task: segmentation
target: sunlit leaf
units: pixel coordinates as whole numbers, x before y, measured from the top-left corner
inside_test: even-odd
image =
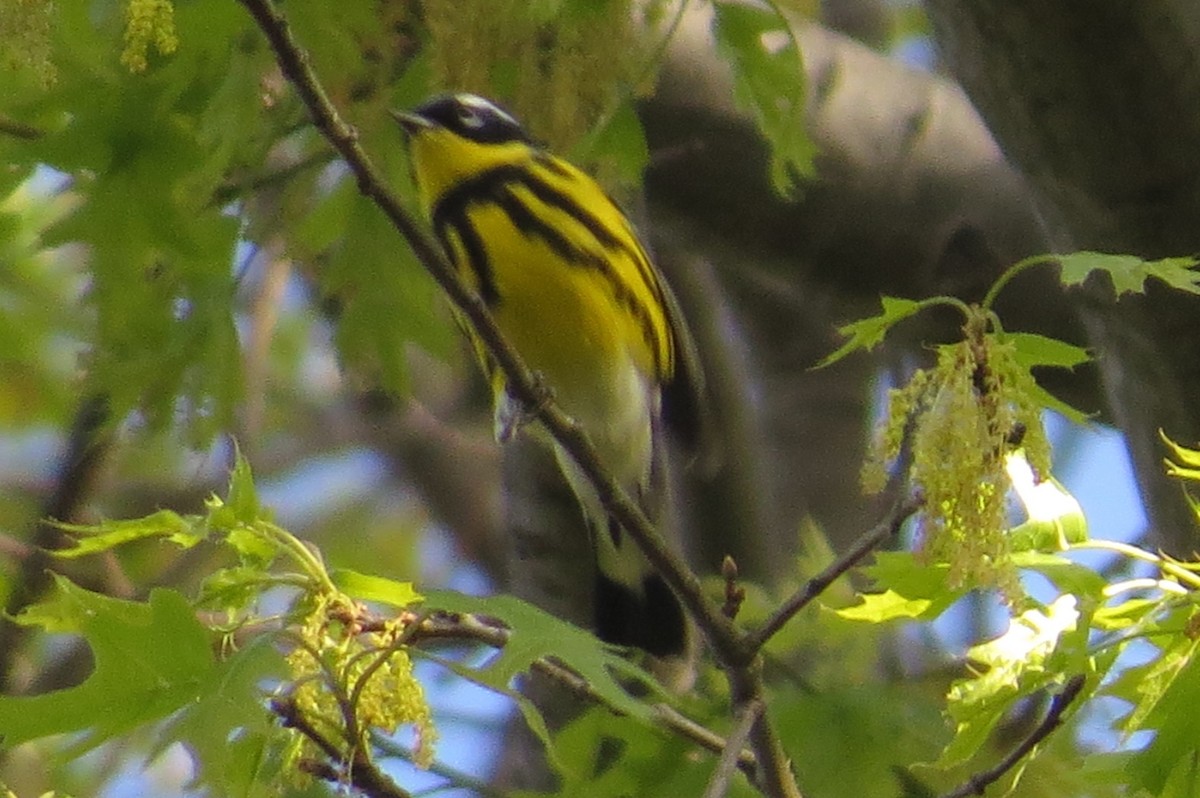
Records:
[[[933,620],[964,595],[964,590],[950,588],[948,584],[949,566],[945,564],[921,564],[911,552],[876,552],[874,564],[863,569],[880,592],[865,594],[860,604],[835,611],[838,615],[849,620],[880,622],[901,619]]]
[[[890,590],[879,593],[863,595],[861,604],[836,610],[838,615],[849,620],[858,620],[879,623],[900,619],[912,619],[931,620],[937,617],[946,608],[941,604],[936,604],[928,598],[909,598]]]
[[[1116,294],[1144,293],[1146,281],[1152,278],[1162,281],[1172,288],[1190,293],[1200,294],[1200,272],[1195,270],[1196,259],[1188,257],[1178,257],[1149,261],[1130,255],[1120,255],[1086,251],[1057,256],[1061,267],[1061,281],[1067,286],[1081,284],[1092,272],[1101,272],[1110,276]]]
[[[1012,555],[1012,564],[1021,569],[1038,572],[1048,579],[1063,593],[1075,595],[1081,599],[1089,599],[1098,604],[1108,583],[1103,576],[1090,568],[1068,559],[1061,555],[1035,550],[1015,551]]]
[[[714,16],[712,28],[718,52],[732,67],[735,98],[740,106],[752,113],[772,149],[771,180],[773,187],[784,196],[795,195],[799,180],[813,174],[816,148],[806,132],[806,76],[800,51],[790,23],[775,4],[759,6],[725,0],[719,0],[713,4]]]
[[[1169,650],[1155,667],[1152,681],[1144,688],[1140,711],[1147,704],[1149,710],[1142,712],[1135,710],[1142,727],[1155,730],[1154,738],[1130,758],[1127,771],[1133,789],[1141,788],[1156,796],[1164,794],[1169,783],[1174,795],[1195,795],[1182,785],[1193,787],[1200,782],[1193,765],[1200,757],[1200,741],[1195,732],[1195,725],[1190,709],[1200,704],[1200,662],[1196,656],[1199,640],[1181,640]]]
[[[1069,544],[1087,541],[1088,531],[1087,521],[1078,502],[1058,480],[1048,475],[1036,476],[1022,449],[1006,455],[1006,469],[1012,486],[1027,514],[1028,520],[1009,531],[1010,546],[1014,552],[1030,550],[1049,551],[1064,550]]]
[[[975,677],[956,681],[949,692],[947,712],[956,726],[954,739],[943,751],[937,762],[938,767],[949,767],[966,761],[983,747],[994,728],[1011,710],[1017,701],[1064,678],[1058,668],[1063,664],[1052,661],[1066,638],[1070,638],[1073,649],[1067,658],[1074,663],[1086,655],[1086,626],[1082,625],[1075,596],[1062,595],[1043,611],[1038,609],[1029,610],[1011,620],[1008,630],[997,638],[971,648],[967,655],[979,673]]]
[[[838,328],[838,332],[849,340],[817,364],[817,368],[822,368],[832,364],[859,350],[869,351],[882,342],[891,327],[916,313],[923,307],[922,303],[907,299],[885,296],[881,298],[882,310],[880,314],[850,323]]]
[[[183,516],[168,510],[160,510],[145,517],[127,520],[106,520],[94,525],[61,524],[63,530],[79,535],[70,548],[60,549],[51,552],[57,557],[74,558],[109,550],[128,543],[149,538],[162,538],[187,549],[203,540],[207,534],[198,516]]]
[[[355,599],[384,603],[396,607],[405,608],[424,599],[414,588],[411,582],[403,582],[346,569],[336,569],[331,572],[331,577],[338,588]]]
[[[1191,449],[1173,441],[1160,430],[1160,436],[1169,449],[1169,457],[1165,462],[1168,475],[1183,479],[1194,481],[1200,481],[1200,450]]]

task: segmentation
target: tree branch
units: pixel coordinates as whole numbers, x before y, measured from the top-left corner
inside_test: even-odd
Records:
[[[749,634],[746,643],[757,651],[793,617],[826,589],[837,579],[884,542],[897,534],[903,523],[917,511],[921,505],[920,499],[908,497],[896,502],[886,518],[866,533],[844,554],[819,574],[808,581],[776,610],[760,628]]]
[[[1039,725],[1006,756],[993,767],[972,776],[951,792],[945,794],[940,798],[966,798],[970,796],[982,796],[986,787],[998,780],[1062,724],[1066,711],[1079,695],[1086,682],[1086,677],[1080,674],[1069,679],[1060,692],[1054,696],[1045,716]]]
[[[409,641],[414,645],[424,640],[468,640],[499,649],[507,645],[510,635],[508,630],[477,616],[443,613],[435,613],[422,620]],[[654,707],[654,714],[664,728],[715,754],[724,755],[732,743],[674,710],[665,703]],[[552,661],[541,659],[534,661],[533,669],[561,685],[578,698],[607,707],[614,712],[619,712],[584,679],[568,668]],[[753,783],[758,777],[758,762],[756,756],[738,744],[735,763]],[[367,620],[363,628],[368,630],[372,627]]]
[[[305,769],[311,774],[335,783],[352,785],[370,798],[411,798],[411,794],[398,786],[367,757],[357,756],[351,761],[347,761],[342,751],[310,723],[293,699],[280,697],[272,700],[270,705],[272,710],[281,720],[284,726],[296,730],[315,744],[330,762],[306,762]]]
[[[766,708],[761,701],[752,701],[743,706],[739,714],[739,718],[726,743],[702,798],[721,798],[726,794],[733,771],[738,764],[739,754],[750,733],[753,726]]]
[[[357,180],[359,192],[376,203],[410,245],[414,253],[465,318],[507,378],[509,390],[571,456],[591,482],[606,510],[627,530],[648,559],[677,594],[709,644],[731,683],[735,708],[763,699],[761,658],[745,644],[745,635],[702,592],[700,581],[679,555],[672,551],[631,498],[605,470],[586,433],[548,398],[547,392],[505,340],[480,296],[469,288],[441,254],[436,244],[404,210],[360,145],[354,130],[339,117],[273,0],[240,0],[268,39],[281,70],[295,88],[317,127],[341,156]],[[749,736],[761,768],[757,784],[767,795],[799,798],[800,793],[778,740],[765,714],[760,715]]]

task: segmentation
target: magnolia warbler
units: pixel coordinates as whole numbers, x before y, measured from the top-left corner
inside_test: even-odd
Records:
[[[537,145],[513,117],[489,101],[469,93],[436,97],[413,111],[394,114],[408,136],[412,166],[422,204],[446,256],[485,301],[505,337],[547,383],[560,407],[585,428],[607,469],[655,520],[660,515],[665,418],[688,444],[695,444],[700,428],[699,402],[702,386],[694,348],[672,293],[647,255],[626,215],[589,175]],[[677,598],[627,534],[605,511],[594,489],[568,453],[555,446],[556,460],[580,502],[596,554],[595,625],[600,637],[612,643],[637,647],[659,658],[685,656],[690,646],[690,630]],[[497,437],[504,440],[517,425],[521,412],[507,392],[505,378],[477,341],[473,342],[493,389]]]

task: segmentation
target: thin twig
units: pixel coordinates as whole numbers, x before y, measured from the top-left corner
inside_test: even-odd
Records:
[[[510,638],[508,630],[475,616],[441,613],[426,617],[415,630],[410,642],[416,644],[423,640],[469,640],[496,648],[503,648]],[[654,707],[653,717],[666,729],[715,754],[723,754],[730,744],[726,739],[691,720],[665,704],[659,704]],[[568,690],[577,698],[607,707],[614,712],[621,711],[614,707],[583,678],[568,668],[553,661],[540,659],[533,662],[533,669]],[[753,783],[757,779],[758,765],[757,759],[751,751],[739,750],[735,763]],[[363,629],[372,628],[368,619]]]
[[[1081,692],[1086,682],[1086,676],[1079,674],[1067,681],[1062,690],[1054,696],[1045,716],[1039,725],[1007,755],[993,767],[973,775],[957,788],[945,794],[940,798],[967,798],[967,796],[982,796],[987,787],[998,780],[1021,760],[1063,723],[1065,713]]]
[[[729,745],[728,741],[719,735],[677,711],[668,704],[661,703],[654,706],[654,715],[668,728],[714,753],[723,753]],[[742,748],[737,755],[737,767],[754,783],[757,779],[758,760],[752,751]]]
[[[34,126],[7,116],[0,116],[0,135],[4,135],[28,141],[36,140],[45,135],[45,131],[40,128]]]
[[[748,635],[746,642],[756,652],[792,618],[841,576],[884,542],[897,534],[902,524],[920,508],[920,500],[909,497],[898,501],[882,521],[859,538],[849,550],[819,574],[808,581],[779,607],[762,626]]]
[[[722,798],[728,790],[731,776],[739,763],[739,755],[754,725],[758,720],[765,708],[762,701],[756,700],[741,707],[737,722],[730,734],[702,798]]]
[[[449,784],[438,785],[427,790],[413,793],[413,798],[443,790],[449,787],[465,789],[485,798],[508,798],[509,792],[493,786],[487,782],[461,770],[439,761],[435,761],[425,768],[428,772],[445,778]],[[395,757],[413,763],[412,753],[390,737],[379,734],[373,736],[373,742],[383,755]]]
[[[310,773],[336,783],[347,783],[371,798],[411,798],[411,794],[401,788],[369,759],[365,757],[357,757],[350,761],[346,760],[345,754],[308,721],[293,698],[287,697],[277,697],[270,702],[271,709],[281,720],[284,725],[297,731],[313,742],[329,761],[309,763],[305,769]]]

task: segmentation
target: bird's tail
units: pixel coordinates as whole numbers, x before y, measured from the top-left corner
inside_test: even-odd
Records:
[[[690,635],[687,619],[677,597],[658,572],[649,572],[638,588],[614,580],[598,569],[595,593],[595,615],[596,633],[603,640],[618,645],[638,648],[655,657],[685,657],[690,649]]]

